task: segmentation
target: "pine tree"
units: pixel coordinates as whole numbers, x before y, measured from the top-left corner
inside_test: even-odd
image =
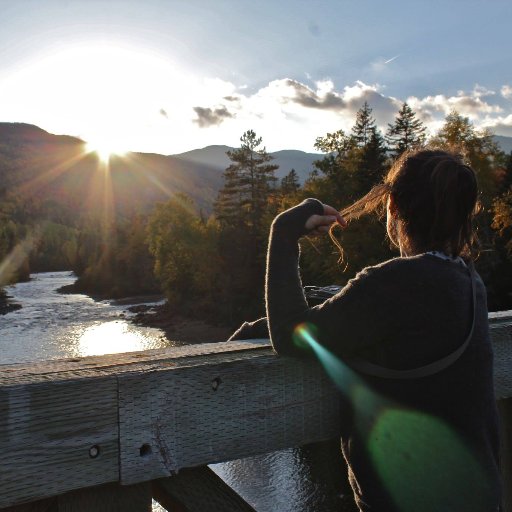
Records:
[[[223,277],[223,304],[225,308],[223,315],[235,324],[244,318],[259,315],[263,304],[264,274],[266,247],[265,240],[268,235],[268,224],[271,220],[267,214],[270,199],[275,187],[276,179],[274,173],[278,166],[271,163],[273,158],[261,147],[262,139],[256,136],[254,131],[250,130],[241,135],[241,148],[226,152],[232,163],[224,173],[224,186],[220,191],[213,210],[219,223],[219,253],[221,260],[221,273]]]
[[[281,180],[281,195],[292,195],[297,193],[301,186],[300,183],[297,172],[292,168],[290,172],[285,176]]]
[[[373,126],[370,131],[369,139],[366,145],[359,149],[359,158],[358,181],[361,187],[360,193],[365,194],[382,179],[384,173],[386,161],[386,150],[383,138],[377,128]]]
[[[372,110],[366,101],[356,114],[356,121],[352,129],[351,137],[352,147],[349,153],[349,166],[356,177],[357,186],[356,195],[364,195],[370,190],[372,186],[379,182],[383,175],[385,169],[386,155],[386,150],[384,140],[377,127],[375,120],[372,115]]]
[[[417,118],[415,113],[406,102],[404,102],[393,124],[388,124],[388,130],[386,135],[386,139],[389,149],[396,158],[406,151],[420,146],[424,144],[426,139],[426,128],[421,121]]]
[[[276,179],[274,173],[278,166],[270,163],[273,157],[266,152],[265,148],[260,148],[263,139],[257,136],[253,130],[247,130],[240,139],[241,143],[241,148],[226,152],[232,163],[224,172],[224,186],[220,191],[214,207],[216,216],[221,224],[237,225],[244,224],[252,230],[257,231],[261,226],[269,194],[275,186]]]
[[[353,143],[358,147],[364,147],[369,143],[373,133],[376,129],[376,125],[375,120],[372,116],[372,110],[366,100],[363,105],[356,114],[356,120],[352,130],[351,138]]]

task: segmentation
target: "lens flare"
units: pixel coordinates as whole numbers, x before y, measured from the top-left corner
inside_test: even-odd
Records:
[[[41,237],[41,229],[38,227],[31,232],[10,251],[0,263],[0,288],[10,283],[15,279],[18,272],[27,261],[33,248],[36,246]]]
[[[360,378],[344,363],[321,345],[316,339],[316,329],[313,324],[303,323],[296,327],[293,336],[293,341],[297,346],[306,350],[308,346],[313,351],[328,375],[342,393],[347,394]]]
[[[120,143],[110,140],[104,140],[90,141],[87,144],[86,149],[88,153],[96,153],[100,161],[107,164],[113,155],[121,156],[125,155],[127,151]]]
[[[389,407],[379,418],[369,436],[368,449],[375,468],[387,490],[401,511],[429,512],[439,510],[439,505],[443,504],[443,510],[463,510],[467,512],[485,511],[494,494],[488,478],[475,458],[451,428],[438,418],[421,412]]]
[[[441,503],[444,510],[462,510],[470,512],[484,510],[494,494],[489,480],[479,463],[458,435],[444,422],[438,418],[419,411],[409,409],[378,393],[347,365],[318,342],[315,325],[304,323],[294,329],[293,339],[296,346],[312,350],[328,375],[353,408],[353,431],[362,441],[369,460],[387,492],[400,511],[430,512],[439,509]]]

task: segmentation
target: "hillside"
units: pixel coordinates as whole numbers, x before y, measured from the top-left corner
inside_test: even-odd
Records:
[[[500,147],[505,153],[509,153],[512,152],[512,137],[503,136],[499,135],[495,135],[494,138]]]
[[[211,146],[176,155],[165,155],[142,153],[129,153],[111,158],[108,169],[99,161],[96,154],[88,152],[85,142],[77,138],[64,135],[53,135],[36,126],[20,123],[0,123],[0,192],[14,193],[24,204],[29,204],[34,217],[51,202],[57,203],[61,218],[71,214],[75,217],[102,208],[107,197],[118,214],[124,215],[151,210],[156,202],[165,200],[177,193],[184,193],[192,198],[199,209],[209,212],[222,183],[222,173],[230,162],[226,154],[229,146]],[[276,173],[279,178],[285,176],[292,168],[296,170],[302,182],[307,178],[318,155],[294,150],[286,150],[273,153],[275,163],[280,166]]]
[[[66,136],[53,135],[35,126],[23,124],[0,123],[0,190],[14,192],[25,201],[40,202],[57,201],[78,211],[97,208],[103,204],[106,194],[111,196],[116,210],[121,213],[150,210],[156,201],[163,201],[176,193],[185,193],[192,197],[199,208],[209,209],[221,184],[221,174],[218,168],[207,165],[201,165],[171,156],[141,153],[129,153],[125,155],[112,157],[107,168],[94,153],[87,152],[86,145],[82,140]]]

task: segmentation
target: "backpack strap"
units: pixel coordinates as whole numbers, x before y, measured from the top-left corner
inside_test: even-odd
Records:
[[[470,330],[465,340],[460,347],[448,355],[436,361],[423,366],[408,370],[397,370],[384,367],[371,363],[358,357],[353,357],[346,360],[347,364],[353,369],[361,373],[366,375],[388,379],[415,379],[430,376],[440,372],[450,366],[457,361],[467,348],[471,340],[474,331],[476,314],[476,279],[474,266],[472,261],[470,261],[468,267],[471,280],[472,296],[472,308],[473,316]]]

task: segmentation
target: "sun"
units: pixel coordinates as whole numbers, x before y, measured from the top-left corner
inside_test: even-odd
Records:
[[[113,155],[120,156],[127,154],[127,149],[123,148],[120,144],[115,141],[104,139],[102,140],[90,140],[87,142],[86,149],[88,153],[96,153],[101,162],[107,163]]]

